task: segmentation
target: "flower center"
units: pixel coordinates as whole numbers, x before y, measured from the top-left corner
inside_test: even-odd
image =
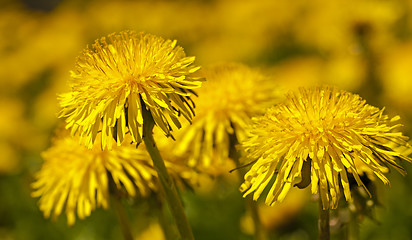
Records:
[[[129,88],[132,92],[134,91],[138,91],[142,89],[146,82],[146,78],[139,74],[137,75],[131,75],[125,78],[124,77],[124,82],[126,86],[125,87]]]

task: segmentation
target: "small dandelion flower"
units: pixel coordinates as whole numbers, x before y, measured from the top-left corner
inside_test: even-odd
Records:
[[[39,171],[35,174],[35,181],[32,185],[34,190],[32,197],[40,197],[39,204],[40,209],[46,218],[50,217],[57,218],[65,208],[68,225],[74,225],[76,212],[79,218],[83,219],[91,214],[91,212],[98,207],[108,208],[109,200],[109,178],[113,180],[115,187],[130,196],[146,196],[157,189],[157,177],[156,172],[152,166],[150,159],[136,149],[136,147],[130,144],[125,144],[120,147],[114,147],[111,151],[107,150],[102,151],[99,146],[89,149],[84,146],[79,144],[78,139],[67,136],[68,134],[61,133],[54,140],[52,145],[47,151],[43,152],[44,163]]]
[[[302,88],[296,93],[288,94],[286,101],[267,110],[266,115],[255,118],[250,130],[250,136],[242,144],[249,158],[256,161],[245,176],[245,180],[240,189],[245,196],[253,192],[253,197],[256,201],[273,177],[275,179],[266,198],[266,204],[272,205],[283,200],[292,186],[303,188],[311,184],[311,190],[314,195],[319,192],[324,210],[330,207],[337,208],[342,188],[347,201],[351,200],[351,192],[348,177],[353,177],[358,185],[362,187],[369,193],[361,178],[365,174],[373,175],[386,184],[390,182],[385,175],[389,170],[390,165],[405,175],[404,169],[396,161],[401,160],[411,161],[412,159],[395,150],[401,146],[412,148],[407,142],[408,138],[395,129],[401,125],[395,123],[400,117],[391,118],[383,114],[384,109],[379,109],[369,105],[360,96],[331,87],[319,87],[309,89]]]
[[[142,108],[146,107],[153,117],[155,124],[161,128],[166,135],[170,135],[172,127],[181,128],[178,116],[182,115],[190,122],[194,114],[191,96],[193,89],[201,87],[201,80],[190,76],[200,68],[192,65],[196,57],[187,57],[183,49],[176,45],[176,41],[167,40],[148,34],[126,31],[116,34],[112,34],[97,40],[93,45],[82,52],[78,59],[70,81],[71,91],[60,95],[60,104],[62,109],[58,117],[66,117],[67,128],[72,128],[72,133],[80,135],[84,144],[91,149],[97,135],[101,130],[101,143],[103,149],[112,147],[114,139],[119,146],[123,141],[125,134],[129,131],[134,142],[141,142],[143,121]]]
[[[230,152],[231,136],[235,135],[239,140],[244,138],[244,129],[251,117],[264,113],[265,108],[271,106],[277,99],[278,94],[274,85],[269,79],[258,71],[250,68],[244,65],[234,64],[222,64],[214,66],[204,70],[201,74],[207,80],[198,91],[199,97],[195,100],[196,108],[196,115],[191,125],[184,128],[179,135],[179,143],[177,149],[178,154],[190,151],[189,165],[204,168],[208,168],[216,163],[221,164],[229,157]]]

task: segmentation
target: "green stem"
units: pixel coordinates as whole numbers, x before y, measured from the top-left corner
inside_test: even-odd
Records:
[[[356,214],[356,212],[350,211],[350,220],[348,228],[348,233],[349,231],[348,238],[350,240],[355,240],[359,239],[359,227],[358,218]]]
[[[318,222],[319,234],[319,240],[329,240],[330,238],[330,233],[329,214],[329,209],[323,209],[323,206],[321,197],[319,195],[319,218]]]
[[[161,186],[163,190],[171,212],[175,220],[178,229],[181,236],[183,240],[192,240],[194,239],[192,231],[186,216],[184,210],[180,197],[178,193],[175,185],[166,168],[163,160],[153,138],[153,132],[154,122],[153,118],[151,114],[146,108],[142,101],[143,129],[143,140],[145,144],[147,150],[152,159],[154,167],[157,172],[160,182]]]
[[[245,199],[247,208],[250,212],[253,221],[254,227],[254,234],[255,240],[264,240],[268,239],[267,234],[261,222],[260,214],[259,214],[257,202],[253,200],[252,196],[247,196]],[[237,138],[235,134],[230,135],[230,156],[233,160],[235,163],[238,170],[239,176],[241,183],[243,180],[243,178],[246,173],[246,170],[242,167],[241,166],[240,161],[241,153],[236,149],[236,145],[239,143]]]
[[[268,239],[267,236],[266,232],[261,222],[256,201],[253,200],[252,196],[247,196],[246,201],[247,205],[249,208],[252,218],[254,225],[254,232],[255,240],[264,240]]]
[[[362,93],[362,98],[367,99],[369,104],[380,107],[382,106],[381,97],[383,91],[383,87],[382,82],[378,73],[379,62],[378,61],[379,58],[373,48],[371,41],[373,35],[373,31],[372,27],[368,23],[364,23],[360,22],[354,26],[354,33],[357,38],[357,42],[360,47],[362,55],[360,56],[365,64],[365,78],[362,84],[359,88],[358,91]]]
[[[156,195],[156,206],[159,212],[158,214],[158,218],[160,226],[162,227],[165,238],[166,239],[178,239],[179,234],[175,226],[170,224],[171,223],[170,214],[167,208],[163,203],[162,198],[164,197],[164,193],[162,192]]]
[[[115,195],[112,195],[112,197],[113,207],[115,211],[119,221],[121,230],[124,238],[124,240],[133,240],[133,238],[130,227],[127,217],[126,212],[122,203],[119,196]]]

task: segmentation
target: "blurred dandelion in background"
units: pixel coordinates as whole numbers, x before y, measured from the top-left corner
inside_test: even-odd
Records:
[[[101,150],[99,146],[89,149],[79,144],[78,139],[70,137],[69,133],[61,130],[53,140],[53,145],[42,154],[44,161],[42,167],[35,175],[35,181],[32,185],[34,190],[32,194],[33,197],[40,197],[39,206],[46,218],[51,216],[55,219],[64,211],[66,215],[68,225],[73,225],[77,215],[81,220],[90,215],[92,211],[99,207],[109,208],[109,182],[113,181],[117,189],[123,189],[126,196],[134,197],[136,196],[145,197],[157,189],[156,173],[152,166],[149,158],[130,144],[125,144],[120,147],[116,147],[111,151],[105,150]]]
[[[188,165],[194,167],[207,171],[208,168],[218,168],[227,164],[231,151],[237,151],[234,148],[233,136],[237,139],[243,140],[245,136],[244,130],[250,120],[251,117],[263,114],[264,110],[279,100],[280,92],[273,81],[258,70],[239,63],[223,63],[204,68],[199,74],[207,80],[197,92],[199,97],[194,100],[196,107],[196,114],[191,125],[185,127],[178,133],[176,153],[179,154],[188,153]]]

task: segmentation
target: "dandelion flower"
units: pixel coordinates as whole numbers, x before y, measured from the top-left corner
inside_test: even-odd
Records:
[[[142,109],[147,108],[153,117],[155,124],[161,128],[166,135],[170,136],[172,127],[181,128],[178,116],[183,115],[189,122],[194,115],[191,97],[194,89],[201,86],[201,80],[190,76],[200,68],[192,65],[195,57],[187,57],[182,47],[176,45],[176,41],[167,40],[148,34],[126,31],[116,34],[112,34],[97,40],[93,45],[82,52],[78,59],[70,81],[71,91],[60,95],[60,104],[62,109],[58,117],[66,117],[67,128],[72,128],[72,134],[78,134],[83,142],[88,148],[92,148],[97,135],[101,130],[101,144],[103,149],[112,147],[114,138],[118,146],[123,142],[126,132],[130,132],[133,142],[141,142],[143,122]]]
[[[360,96],[331,87],[319,87],[307,89],[302,88],[297,92],[286,95],[286,101],[267,110],[265,115],[254,119],[253,124],[250,129],[250,136],[242,144],[249,158],[256,161],[244,177],[245,180],[240,189],[245,196],[253,192],[253,197],[256,201],[273,177],[275,178],[266,198],[266,204],[272,205],[283,200],[292,186],[303,188],[311,184],[312,195],[319,192],[324,209],[337,208],[342,188],[347,202],[351,199],[350,187],[348,177],[353,177],[358,185],[368,191],[361,178],[365,173],[373,175],[384,183],[389,185],[389,180],[385,175],[389,170],[390,165],[405,175],[404,169],[396,162],[402,159],[410,162],[412,159],[395,150],[401,146],[411,147],[407,142],[408,138],[396,130],[401,124],[395,124],[399,117],[390,118],[382,112],[385,110],[368,105]]]
[[[251,117],[264,113],[264,109],[272,105],[276,99],[275,88],[270,80],[258,71],[250,68],[244,65],[234,64],[222,64],[214,66],[204,70],[201,75],[207,80],[198,91],[199,96],[196,100],[196,116],[193,120],[192,125],[183,128],[179,135],[179,144],[177,148],[178,154],[190,151],[189,165],[204,168],[208,168],[215,164],[222,164],[229,156],[231,140],[231,136],[235,135],[239,140],[244,138],[244,129]]]
[[[67,216],[67,223],[72,226],[75,222],[75,217],[76,211],[79,218],[82,219],[90,215],[93,210],[98,207],[108,208],[109,196],[109,177],[113,179],[114,184],[117,189],[124,191],[130,196],[146,196],[151,192],[157,189],[157,176],[155,171],[151,164],[150,159],[146,157],[131,144],[118,147],[114,147],[111,151],[107,150],[102,151],[98,146],[91,149],[79,144],[78,139],[60,133],[54,140],[52,145],[47,151],[43,152],[44,163],[39,171],[35,176],[35,181],[32,186],[34,187],[33,197],[40,197],[39,203],[40,208],[46,218],[52,215],[54,219],[61,214],[64,208]]]

